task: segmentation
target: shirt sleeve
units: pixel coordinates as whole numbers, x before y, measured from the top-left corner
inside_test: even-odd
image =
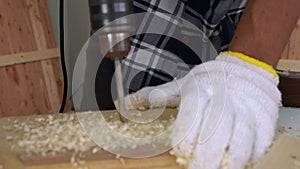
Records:
[[[184,47],[184,43],[171,38],[173,33],[169,25],[160,25],[162,31],[162,35],[139,34],[131,37],[132,45],[132,49],[129,55],[123,60],[125,76],[126,77],[125,82],[127,81],[127,86],[131,86],[135,91],[145,86],[154,85],[159,85],[151,82],[159,82],[163,83],[171,80],[175,78],[179,78],[187,74],[192,67],[206,60],[201,59],[191,51]],[[208,38],[218,52],[226,48],[230,42],[233,34],[235,24],[237,24],[246,4],[246,0],[134,0],[133,4],[135,13],[143,12],[164,13],[173,15],[177,17],[182,18],[193,24],[196,28],[201,30],[204,36]],[[188,27],[183,26],[180,31],[183,38],[190,39],[194,39],[199,38],[199,33]],[[137,33],[147,31],[148,25],[138,27]],[[149,22],[150,18],[145,17],[144,20]]]

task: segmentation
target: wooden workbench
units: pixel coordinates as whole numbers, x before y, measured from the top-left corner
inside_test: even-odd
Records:
[[[134,159],[124,158],[124,163],[114,155],[107,152],[101,151],[101,153],[97,153],[92,156],[87,157],[87,162],[83,166],[75,167],[69,162],[71,156],[69,152],[69,154],[62,154],[55,157],[49,157],[45,158],[37,157],[32,158],[32,161],[23,161],[17,156],[13,154],[3,153],[0,154],[0,163],[3,165],[4,169],[75,169],[79,168],[98,169],[136,169],[140,168],[147,169],[180,169],[181,167],[177,165],[175,161],[175,157],[170,155],[167,153],[155,157],[140,159]]]
[[[41,155],[25,156],[20,153],[13,152],[10,148],[10,143],[6,139],[6,135],[17,135],[21,133],[13,133],[10,131],[4,129],[3,126],[12,126],[16,120],[21,123],[27,120],[32,120],[35,116],[20,116],[18,117],[8,117],[0,118],[0,165],[3,165],[3,169],[51,169],[55,168],[64,169],[80,169],[78,168],[87,169],[97,169],[101,168],[108,169],[136,169],[140,168],[149,169],[180,169],[181,167],[176,164],[175,157],[170,155],[169,152],[163,154],[155,157],[141,159],[117,158],[115,154],[112,154],[103,150],[93,153],[90,151],[83,153],[86,163],[75,168],[70,162],[71,157],[75,152],[67,152],[58,154],[54,156],[48,156],[44,157]],[[72,115],[66,113],[64,114],[59,114],[54,116],[60,116],[62,117]],[[106,111],[105,113],[109,114],[112,111]],[[45,115],[40,115],[40,117],[47,116]]]
[[[117,158],[116,155],[110,153],[102,150],[95,153],[89,151],[83,153],[84,159],[86,163],[82,165],[75,167],[69,162],[74,152],[68,152],[57,154],[54,156],[48,156],[44,157],[40,155],[28,156],[24,156],[20,153],[13,152],[10,148],[9,143],[5,136],[15,134],[17,135],[21,133],[13,133],[10,131],[3,129],[3,125],[6,126],[13,125],[16,119],[19,123],[35,118],[32,116],[22,116],[20,117],[10,117],[0,118],[0,169],[2,164],[3,169],[51,169],[55,168],[62,169],[113,169],[141,169],[139,168],[148,169],[183,169],[177,163],[176,165],[175,157],[170,155],[169,152],[154,157],[141,159],[123,158]],[[300,161],[300,138],[284,137],[279,137],[270,150],[266,157],[257,169],[280,169],[284,166],[291,168],[296,167]],[[72,114],[64,114],[54,115],[63,117],[72,115]],[[174,110],[165,110],[169,112],[163,115],[167,115],[175,111]],[[103,114],[109,114],[116,111],[107,111]],[[45,114],[40,116],[46,116]]]

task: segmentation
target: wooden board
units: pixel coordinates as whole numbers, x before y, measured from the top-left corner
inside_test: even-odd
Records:
[[[277,66],[277,70],[281,70],[291,72],[300,72],[300,60],[294,60],[284,59],[280,59]]]
[[[164,154],[166,155],[162,155],[150,158],[140,159],[123,159],[125,160],[124,164],[121,163],[119,159],[117,159],[114,157],[110,159],[102,160],[97,160],[88,162],[85,166],[89,169],[97,169],[101,168],[106,169],[182,169],[182,167],[181,167],[175,163],[175,157],[171,156],[172,155]],[[25,169],[52,169],[56,168],[65,169],[72,169],[77,168],[67,163],[63,163],[61,164],[43,165],[26,167]]]
[[[136,169],[140,168],[147,169],[182,169],[175,161],[175,157],[168,154],[168,153],[164,154],[154,157],[149,158],[139,159],[124,158],[124,162],[116,158],[116,156],[107,152],[102,151],[102,153],[93,154],[93,159],[90,159],[80,168],[97,169],[101,168],[106,169]],[[55,168],[64,169],[75,169],[80,167],[75,167],[69,163],[65,155],[60,156],[64,158],[65,162],[55,163],[55,161],[50,161],[48,158],[48,164],[35,164],[37,165],[29,164],[24,164],[20,161],[15,156],[11,155],[0,155],[0,159],[4,159],[7,161],[1,164],[5,167],[9,165],[14,167],[10,169],[57,169]]]
[[[289,137],[280,137],[274,144],[266,156],[258,167],[257,169],[299,169],[300,167],[300,139],[293,138]]]
[[[168,152],[155,157],[139,159],[123,158],[125,162],[124,164],[120,159],[117,159],[115,155],[105,151],[99,151],[95,154],[88,152],[84,152],[85,160],[87,161],[86,164],[76,167],[70,164],[70,158],[74,152],[61,153],[54,156],[48,156],[44,157],[40,155],[36,155],[27,157],[22,156],[22,153],[15,152],[11,151],[9,142],[6,139],[7,134],[11,136],[21,134],[23,133],[16,133],[11,131],[4,130],[2,127],[3,125],[8,126],[12,126],[16,120],[21,123],[27,120],[33,121],[34,116],[19,116],[17,117],[10,117],[0,118],[0,165],[3,165],[4,169],[51,169],[55,168],[64,169],[72,169],[88,167],[88,169],[97,169],[101,168],[110,169],[135,169],[139,168],[152,169],[180,169],[181,167],[176,164],[175,157],[170,155]],[[161,118],[169,117],[171,113],[172,115],[178,111],[174,109],[175,110],[166,110],[166,113],[163,114]],[[108,117],[112,113],[116,113],[116,111],[106,111],[102,114]],[[62,118],[71,114],[68,113],[55,115]]]
[[[84,152],[86,162],[85,164],[77,167],[72,166],[70,162],[70,158],[73,152],[62,153],[54,156],[49,156],[45,157],[36,155],[28,157],[23,157],[11,151],[8,143],[5,138],[8,135],[16,135],[21,133],[11,133],[11,131],[3,130],[2,125],[13,125],[15,120],[21,123],[34,117],[28,116],[22,116],[20,117],[9,117],[0,119],[0,140],[0,164],[6,169],[54,169],[52,168],[69,169],[81,168],[96,169],[102,168],[109,169],[137,169],[141,168],[150,169],[179,169],[183,168],[176,164],[175,157],[170,155],[168,152],[155,157],[139,159],[124,158],[124,164],[121,159],[117,159],[115,155],[105,151],[100,151],[95,154],[88,152]],[[300,140],[298,139],[281,136],[274,143],[267,155],[262,161],[258,169],[277,169],[287,168],[294,169],[293,166],[295,159],[300,159]],[[168,117],[178,111],[174,110],[166,110],[166,112],[162,118]],[[102,115],[107,116],[116,111],[105,111]],[[63,117],[71,114],[64,114],[56,115]]]
[[[285,48],[282,54],[282,59],[295,60],[300,60],[300,17],[299,19],[295,27],[295,28],[292,33],[290,39]]]
[[[33,114],[57,113],[60,107],[63,90],[63,81],[59,58],[52,59],[47,59],[39,61],[19,64],[0,68],[0,114],[3,116],[26,115]],[[56,46],[49,15],[46,0],[0,0],[0,56],[14,54],[52,49],[56,48]],[[68,103],[66,110],[70,110],[70,107]]]
[[[15,54],[3,55],[0,58],[0,67],[12,66],[18,64],[32,62],[38,61],[45,60],[53,58],[57,58],[60,57],[60,52],[58,48],[53,48],[55,49],[50,49],[37,51],[20,53]]]

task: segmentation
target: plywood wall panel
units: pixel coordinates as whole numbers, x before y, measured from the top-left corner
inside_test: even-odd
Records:
[[[53,59],[50,59],[3,67],[0,68],[0,111],[4,116],[36,114],[57,113],[60,107],[63,89],[63,79],[60,65],[58,57]],[[9,54],[26,52],[49,49],[55,48],[56,46],[50,18],[48,12],[46,0],[0,0],[0,56]],[[70,110],[69,103],[67,105],[66,111]]]
[[[3,21],[3,24],[0,29],[5,29],[2,31],[5,37],[6,35],[5,41],[9,44],[9,48],[1,48],[0,53],[0,55],[15,53],[31,51],[37,50],[36,45],[36,43],[33,36],[33,31],[31,27],[31,23],[29,18],[29,14],[27,13],[26,6],[23,0],[20,1],[16,0],[1,0],[0,9]]]

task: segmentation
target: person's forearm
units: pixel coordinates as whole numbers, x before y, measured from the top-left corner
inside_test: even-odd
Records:
[[[267,63],[275,67],[277,64],[281,54],[289,38],[291,33],[295,26],[300,14],[300,0],[248,0],[246,8],[238,26],[234,37],[230,45],[229,50],[234,51],[241,52],[245,54]]]

